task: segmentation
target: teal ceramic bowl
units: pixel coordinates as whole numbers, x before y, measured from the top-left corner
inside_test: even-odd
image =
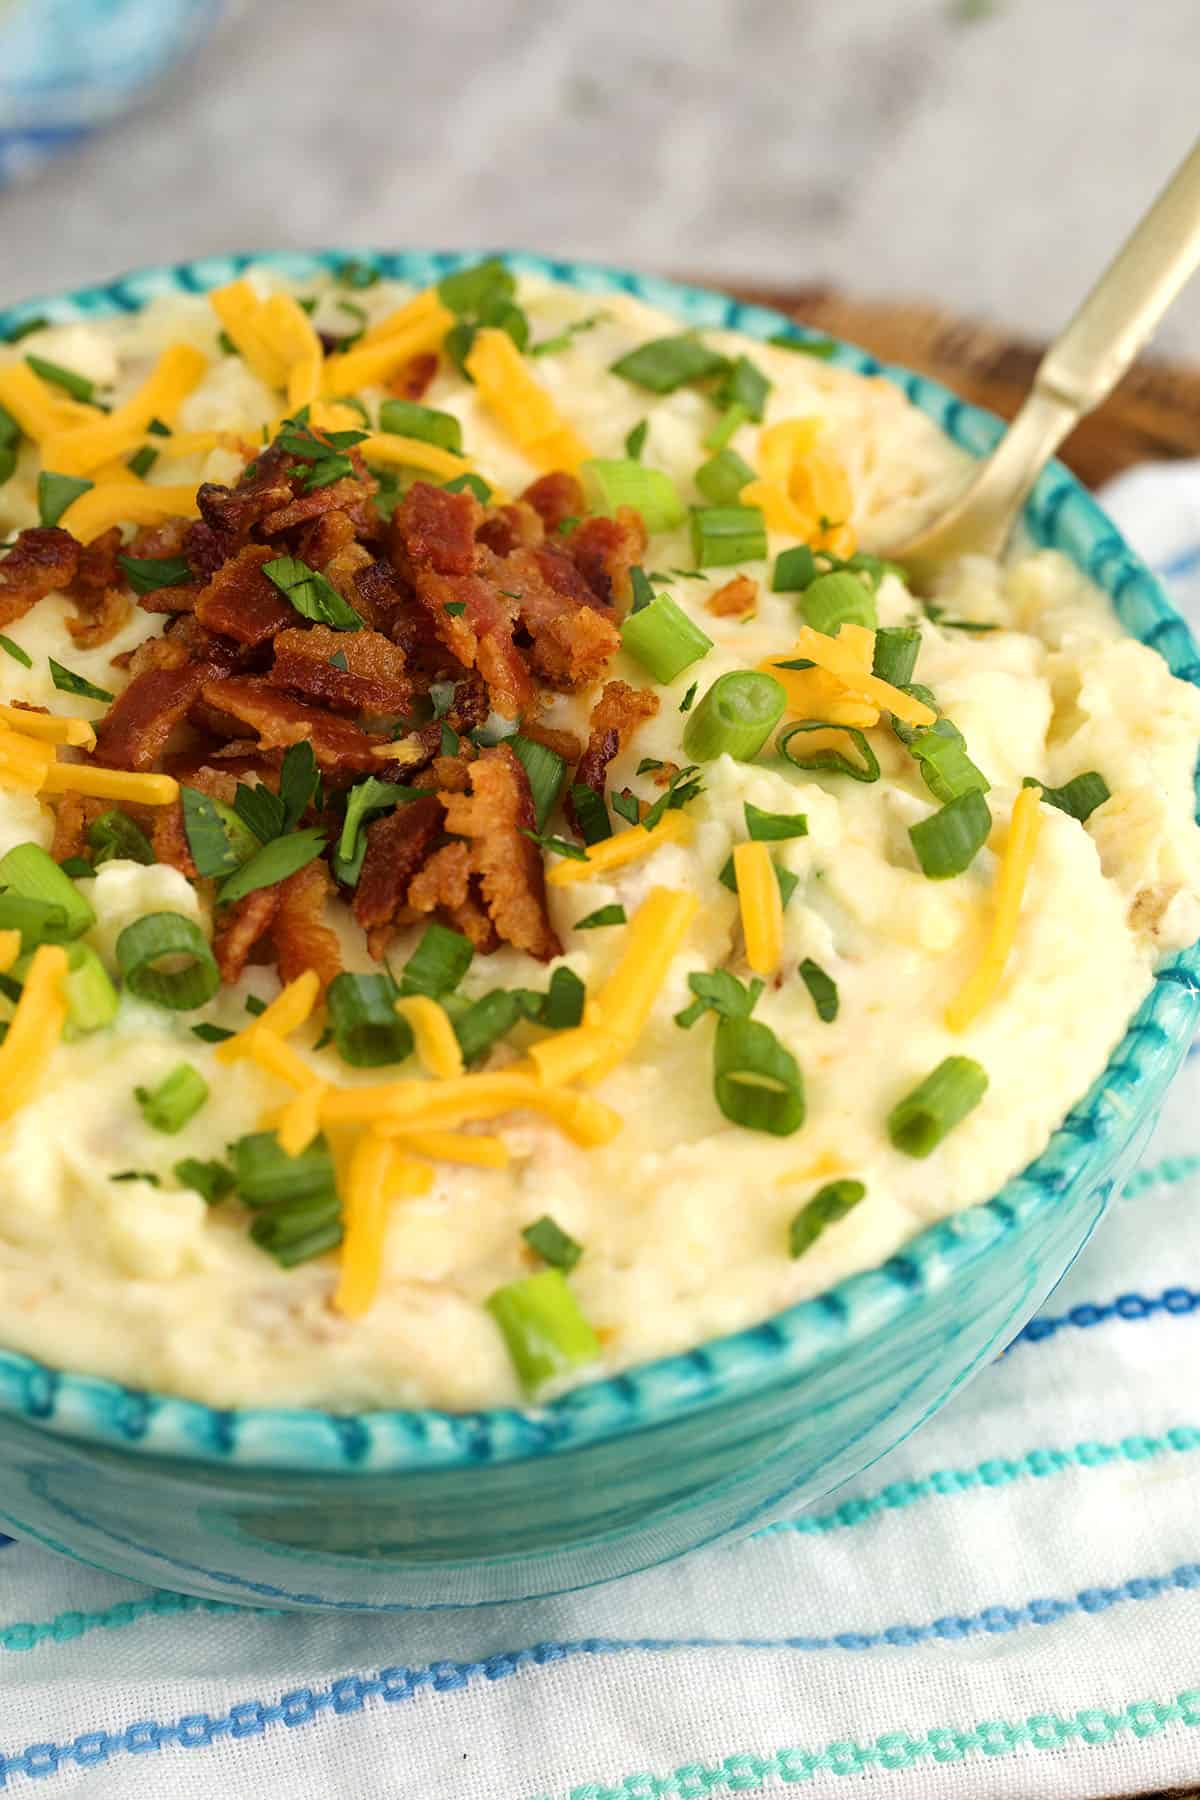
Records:
[[[749,1330],[585,1386],[546,1407],[462,1414],[402,1410],[343,1417],[302,1410],[223,1411],[48,1368],[0,1351],[0,1526],[88,1562],[151,1584],[254,1605],[401,1610],[497,1602],[573,1589],[627,1574],[816,1501],[896,1444],[1014,1336],[1062,1276],[1141,1150],[1197,1022],[1200,952],[1196,946],[1167,960],[1099,1081],[1065,1120],[1040,1158],[996,1196],[925,1231],[888,1262]],[[1200,661],[1189,632],[1097,505],[1056,465],[1040,480],[1027,512],[1034,539],[1059,548],[1108,593],[1127,631],[1155,649],[1181,678],[1200,683]],[[133,310],[160,293],[205,291],[259,260],[302,279],[346,259],[347,251],[219,258],[141,272],[109,285],[23,305],[0,317],[0,333],[36,314],[77,320]],[[759,338],[791,326],[781,315],[716,294],[609,269],[514,254],[511,266],[568,280],[596,293],[631,291],[691,325],[733,327]],[[995,443],[1001,424],[926,380],[839,344],[834,362],[892,380],[958,444],[979,455]],[[385,275],[426,284],[469,258],[410,251],[368,257]]]

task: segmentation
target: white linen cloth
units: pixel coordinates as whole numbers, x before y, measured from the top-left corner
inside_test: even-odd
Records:
[[[808,1515],[617,1585],[555,1600],[450,1615],[271,1615],[154,1592],[18,1542],[0,1549],[0,1789],[109,1800],[561,1800],[858,1792],[883,1800],[1033,1800],[1134,1794],[1200,1778],[1200,1056],[1184,1069],[1143,1166],[1043,1313],[1001,1358],[910,1440]],[[1134,472],[1107,496],[1118,521],[1200,621],[1200,464]]]

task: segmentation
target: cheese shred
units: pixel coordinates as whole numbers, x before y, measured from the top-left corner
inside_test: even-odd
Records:
[[[1036,851],[1042,823],[1041,803],[1042,790],[1037,787],[1022,788],[1014,803],[1007,842],[996,881],[995,908],[988,941],[979,964],[945,1012],[946,1027],[957,1034],[965,1030],[996,995],[1014,944],[1025,888]]]
[[[546,880],[549,886],[563,886],[591,879],[650,854],[663,844],[688,842],[692,834],[692,823],[679,809],[665,813],[657,825],[649,830],[636,826],[590,846],[585,859],[561,860],[547,872]]]
[[[779,884],[767,844],[760,841],[750,841],[736,845],[733,854],[734,867],[747,959],[755,975],[768,976],[775,974],[783,955],[783,915]]]
[[[31,1099],[65,1028],[68,1011],[63,989],[68,967],[67,951],[61,946],[44,944],[35,949],[16,1008],[0,1051],[0,1121],[9,1119]]]
[[[445,1009],[428,995],[401,996],[395,1003],[395,1012],[407,1022],[413,1031],[418,1057],[427,1074],[437,1079],[449,1079],[463,1076],[463,1061],[460,1045]]]

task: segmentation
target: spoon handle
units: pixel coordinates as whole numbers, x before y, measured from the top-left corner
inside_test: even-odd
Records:
[[[1200,145],[1198,141],[1042,359],[1033,387],[1069,407],[1076,418],[1093,409],[1108,395],[1142,349],[1162,317],[1200,263]]]

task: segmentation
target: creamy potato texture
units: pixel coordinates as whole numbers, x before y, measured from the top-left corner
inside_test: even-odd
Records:
[[[198,1013],[170,1013],[124,995],[113,1027],[59,1046],[34,1098],[0,1129],[0,1342],[53,1364],[224,1405],[309,1404],[343,1410],[418,1403],[459,1409],[520,1400],[522,1391],[486,1297],[539,1267],[520,1232],[545,1213],[584,1248],[569,1283],[612,1371],[748,1325],[886,1257],[928,1223],[987,1197],[1029,1161],[1097,1075],[1149,986],[1156,958],[1200,931],[1200,838],[1192,821],[1200,697],[1121,631],[1102,596],[1059,554],[1023,551],[1004,566],[969,558],[947,575],[927,613],[893,570],[878,585],[879,625],[921,624],[917,672],[990,782],[993,835],[964,874],[938,882],[920,872],[908,829],[938,806],[886,719],[868,734],[882,772],[875,784],[795,769],[777,755],[706,761],[690,837],[615,871],[548,890],[567,964],[593,993],[618,961],[624,928],[575,929],[580,918],[616,904],[630,917],[655,887],[694,892],[701,904],[635,1049],[593,1089],[624,1121],[611,1143],[581,1149],[547,1120],[519,1111],[474,1128],[503,1137],[513,1157],[506,1170],[435,1164],[429,1193],[392,1204],[379,1295],[362,1319],[332,1309],[336,1255],[283,1269],[253,1243],[236,1197],[211,1206],[171,1173],[181,1157],[217,1158],[289,1097],[278,1081],[248,1063],[225,1067],[191,1029],[202,1020],[240,1030],[248,996],[275,997],[275,971],[257,967]],[[713,1099],[711,1014],[683,1031],[689,974],[721,968],[749,979],[737,896],[716,878],[745,831],[744,806],[807,817],[808,833],[769,846],[798,883],[784,913],[784,957],[754,1011],[803,1068],[808,1118],[781,1138],[731,1124]],[[849,479],[853,529],[863,550],[898,540],[962,480],[965,459],[894,389],[800,354],[712,330],[703,341],[731,357],[745,352],[771,383],[765,421],[812,418]],[[697,385],[658,396],[609,372],[615,359],[679,326],[624,294],[583,294],[524,278],[519,293],[535,342],[564,341],[527,365],[596,457],[623,457],[626,436],[645,419],[644,463],[668,472],[689,504],[715,408]],[[687,526],[652,536],[646,566],[715,646],[659,692],[660,708],[609,771],[610,789],[660,794],[637,767],[647,757],[679,764],[688,689],[789,653],[804,617],[796,595],[771,591],[771,564],[796,538],[772,531],[769,560],[695,572]],[[33,353],[104,383],[116,402],[137,388],[162,348],[184,340],[212,359],[178,426],[258,437],[283,404],[236,356],[221,355],[208,302],[168,298],[135,317],[45,328],[0,359]],[[984,951],[1011,810],[1025,776],[1056,788],[1094,769],[1112,793],[1085,823],[1047,805],[1000,990],[964,1032],[950,1032],[943,1015]],[[103,706],[55,692],[46,658],[53,655],[102,688],[122,685],[111,660],[162,625],[140,610],[112,643],[83,652],[65,635],[66,600],[51,595],[7,631],[33,667],[0,655],[0,696],[98,718]],[[172,868],[113,861],[82,885],[99,917],[89,940],[111,969],[119,930],[147,912],[179,911],[211,930],[211,899]],[[894,1149],[885,1126],[890,1109],[948,1055],[974,1057],[989,1076],[985,1098],[924,1161]],[[516,495],[539,473],[446,358],[423,403],[458,415],[467,452],[487,479]],[[205,1075],[212,1097],[177,1137],[150,1130],[133,1095],[185,1060]],[[794,1260],[788,1223],[833,1178],[863,1182],[866,1198]],[[52,814],[36,797],[0,791],[0,848],[51,840]],[[473,962],[462,991],[546,984],[546,969],[508,948]],[[0,533],[36,524],[36,455],[29,447],[0,495]],[[386,283],[348,294],[319,282],[317,323],[343,332],[342,298],[382,319],[405,295]],[[389,1079],[396,1070],[351,1070],[318,1041],[317,1019],[292,1040],[313,1068],[343,1087]],[[235,480],[243,459],[224,448],[150,472],[149,481]],[[822,1021],[796,970],[810,958],[837,984],[838,1016]],[[758,584],[750,614],[719,616],[706,604],[739,571]],[[360,930],[337,908],[346,968],[375,970]],[[546,722],[581,731],[592,695],[557,700]],[[730,445],[758,469],[760,425],[744,422]],[[521,1026],[487,1066],[512,1064],[538,1031]],[[608,673],[643,687],[648,673],[623,653]],[[397,969],[420,934],[407,931],[388,950]],[[365,387],[359,396],[373,417],[383,393]]]

